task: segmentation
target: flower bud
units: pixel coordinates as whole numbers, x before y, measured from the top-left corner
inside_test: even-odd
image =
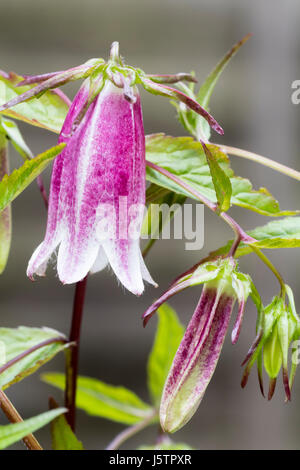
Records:
[[[168,291],[146,311],[144,317],[146,322],[151,317],[156,309],[165,301],[177,292],[193,285],[204,283],[204,285],[200,299],[175,356],[165,384],[160,407],[160,420],[162,428],[167,432],[175,432],[187,423],[196,411],[203,397],[217,364],[228,327],[235,300],[239,302],[239,309],[232,336],[232,342],[236,342],[239,334],[246,300],[251,290],[251,282],[249,277],[237,271],[235,261],[231,258],[212,262],[207,262],[187,272],[173,283]]]

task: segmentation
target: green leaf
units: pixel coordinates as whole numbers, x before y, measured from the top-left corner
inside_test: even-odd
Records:
[[[220,213],[226,211],[230,208],[230,202],[232,193],[232,189],[230,179],[222,169],[218,163],[214,155],[208,148],[204,143],[202,143],[210,170],[211,175],[218,203],[218,212]]]
[[[77,395],[76,406],[91,415],[130,425],[140,422],[153,413],[153,409],[145,403],[135,394],[126,388],[119,386],[113,386],[96,379],[81,376],[78,378],[77,391]],[[58,373],[46,373],[41,376],[43,381],[56,387],[62,390],[65,388],[65,378],[64,374]]]
[[[10,117],[24,121],[32,125],[44,128],[53,132],[59,133],[61,129],[69,108],[65,101],[54,91],[49,90],[43,94],[40,98],[34,98],[27,102],[20,103],[12,108],[4,111],[1,113]],[[31,85],[16,87],[16,85],[24,78],[12,72],[7,79],[0,75],[0,105],[4,104],[18,95],[20,95],[36,85]]]
[[[216,203],[217,199],[209,167],[201,143],[197,142],[192,137],[173,137],[162,134],[154,134],[146,137],[146,144],[147,160],[165,169],[174,174],[195,189],[212,202]],[[280,211],[279,204],[269,192],[263,187],[258,191],[253,190],[251,182],[247,179],[235,176],[231,168],[228,157],[216,145],[208,144],[207,147],[213,155],[215,160],[224,172],[230,179],[232,190],[231,203],[238,206],[257,212],[263,215],[272,216],[294,215],[296,211]],[[176,183],[151,168],[147,167],[147,179],[153,183],[176,193],[191,197],[193,196]]]
[[[52,444],[52,450],[84,450],[82,443],[78,440],[76,436],[67,422],[65,417],[66,416],[62,415],[57,417],[53,420],[51,424]]]
[[[11,240],[11,207],[7,206],[0,214],[0,274],[4,271],[7,261],[9,255]],[[4,134],[0,131],[0,182],[6,173],[7,174],[9,170],[8,157],[8,143],[6,138]],[[1,120],[0,122],[0,129],[1,131]]]
[[[241,243],[236,252],[236,257],[238,257],[252,253],[251,245],[253,245],[261,249],[295,248],[300,247],[300,217],[285,217],[287,218],[272,221],[265,225],[258,227],[253,230],[246,232],[258,241],[250,245],[248,245]],[[232,239],[226,245],[211,253],[212,256],[218,256],[225,254],[229,251],[232,244]]]
[[[232,48],[223,58],[216,66],[208,76],[205,81],[201,86],[197,95],[197,100],[199,104],[205,108],[208,108],[209,103],[212,93],[217,82],[229,61],[236,53],[240,48],[250,37],[250,35],[247,35],[240,41],[235,44]]]
[[[153,347],[150,354],[147,368],[148,378],[148,386],[152,400],[157,407],[159,405],[164,385],[174,357],[184,333],[184,327],[181,325],[175,312],[169,305],[165,304],[158,309],[158,327]]]
[[[31,159],[26,161],[21,167],[13,171],[9,176],[6,174],[0,183],[0,212],[18,196],[48,165],[64,148],[65,144],[64,143],[58,145]]]
[[[2,118],[1,121],[1,126],[3,131],[11,142],[17,151],[22,157],[25,160],[33,157],[32,153],[29,148],[25,142],[19,129],[16,123],[10,119]]]
[[[32,433],[41,428],[47,424],[59,415],[67,411],[63,407],[58,409],[52,410],[41,414],[35,417],[27,419],[22,422],[5,425],[0,425],[0,449],[2,450],[15,443]]]
[[[60,333],[54,330],[47,328],[33,328],[21,326],[15,329],[11,328],[0,328],[0,349],[2,353],[0,356],[1,361],[0,366],[4,367],[7,363],[26,351],[45,341],[50,341],[55,338],[60,339],[60,342],[53,342],[34,351],[24,357],[14,364],[4,370],[0,375],[0,389],[5,389],[11,385],[21,380],[34,372],[45,363],[49,361],[58,353],[67,347],[64,336]]]

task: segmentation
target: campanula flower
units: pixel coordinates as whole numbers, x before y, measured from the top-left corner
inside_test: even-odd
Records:
[[[86,78],[72,103],[60,134],[59,141],[66,143],[65,149],[55,160],[51,182],[47,227],[44,240],[33,253],[28,265],[27,274],[31,279],[35,274],[44,276],[48,262],[57,249],[57,270],[59,278],[64,284],[74,283],[84,278],[88,272],[97,272],[109,264],[122,284],[130,291],[138,295],[143,291],[143,279],[155,285],[146,267],[140,251],[139,241],[145,201],[145,140],[140,99],[137,85],[141,84],[149,92],[182,102],[197,113],[201,114],[216,131],[222,134],[223,130],[212,116],[193,99],[169,85],[182,80],[195,81],[194,77],[188,74],[166,75],[147,75],[141,70],[125,65],[119,54],[118,43],[113,43],[109,60],[92,59],[82,65],[67,70],[36,76],[26,77],[18,85],[38,84],[0,107],[0,112],[19,103],[40,95],[48,89],[54,89],[70,81]]]

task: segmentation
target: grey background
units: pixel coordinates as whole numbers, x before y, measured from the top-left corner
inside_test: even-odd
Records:
[[[250,31],[254,34],[225,72],[218,85],[211,104],[213,115],[224,125],[225,135],[222,139],[214,135],[213,140],[255,151],[299,169],[299,140],[298,131],[300,107],[291,103],[291,82],[300,78],[299,19],[299,4],[297,0],[275,1],[167,0],[105,0],[65,1],[1,0],[1,26],[0,30],[1,68],[29,74],[57,70],[79,64],[92,57],[107,57],[111,41],[118,40],[123,54],[129,64],[138,66],[150,73],[168,73],[195,70],[198,80],[202,80],[233,43]],[[107,270],[90,278],[82,335],[80,373],[98,378],[112,384],[123,384],[147,399],[145,367],[155,328],[155,319],[145,331],[141,326],[140,315],[155,297],[164,290],[173,278],[230,237],[230,230],[215,216],[205,210],[205,245],[201,252],[185,252],[183,241],[159,241],[148,258],[148,265],[153,276],[160,286],[158,292],[149,286],[139,300],[121,288],[112,274]],[[228,336],[216,372],[200,407],[192,421],[173,438],[178,441],[183,440],[200,449],[294,449],[299,447],[300,401],[300,382],[297,376],[292,402],[286,406],[281,381],[271,404],[261,397],[254,369],[245,391],[240,388],[241,362],[254,336],[255,312],[249,300],[240,342],[233,348]],[[49,269],[47,277],[32,284],[25,276],[26,265],[32,252],[44,235],[46,214],[36,187],[33,183],[13,205],[13,241],[9,263],[0,283],[1,309],[1,325],[14,327],[20,324],[52,327],[68,333],[74,286],[61,286],[53,269]],[[265,168],[232,157],[232,164],[237,173],[251,178],[257,186],[267,186],[281,202],[283,209],[299,207],[299,188],[296,182]],[[35,415],[47,409],[47,398],[51,393],[61,402],[62,394],[40,382],[37,374],[10,389],[7,393],[25,418]],[[184,132],[174,117],[174,109],[165,99],[142,94],[146,134],[160,131],[183,136]],[[102,449],[123,426],[96,418],[90,417],[78,411],[78,434],[87,449]],[[241,268],[252,275],[266,303],[277,290],[276,280],[258,259],[252,255],[241,261]],[[299,306],[298,250],[269,254],[295,292]],[[40,129],[20,124],[27,141],[35,154],[56,143],[56,136]],[[200,292],[198,287],[176,297],[172,303],[184,323],[188,322]],[[234,207],[231,212],[246,229],[265,223],[264,217]],[[152,428],[128,442],[124,448],[131,449],[142,443],[155,442],[156,429]],[[63,356],[45,366],[43,370],[63,370]],[[49,427],[37,433],[43,445],[49,446]],[[78,84],[65,87],[65,91],[72,97],[77,89]],[[11,151],[12,166],[21,164],[19,158]],[[0,424],[6,423],[4,417],[0,414]]]

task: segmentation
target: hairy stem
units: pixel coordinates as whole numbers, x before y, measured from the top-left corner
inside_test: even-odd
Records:
[[[263,165],[299,181],[300,181],[300,172],[275,161],[271,159],[258,154],[241,149],[225,145],[214,144],[212,145],[217,145],[220,149],[226,153],[253,161]]]
[[[73,313],[69,341],[74,344],[66,354],[66,376],[65,399],[65,405],[68,410],[66,414],[66,418],[73,431],[75,430],[76,410],[76,397],[77,379],[78,371],[79,351],[80,335],[83,312],[86,289],[88,274],[83,280],[79,281],[76,285],[73,306]]]
[[[107,447],[106,450],[117,450],[123,443],[136,434],[148,426],[156,415],[157,411],[155,410],[152,414],[148,416],[142,421],[141,421],[134,425],[127,428],[116,436],[110,443]]]
[[[0,394],[0,406],[2,410],[8,419],[12,423],[18,423],[23,421],[22,417],[20,416],[18,412],[13,405],[4,392],[1,389]],[[32,433],[23,438],[23,441],[29,450],[43,450],[42,448]]]

